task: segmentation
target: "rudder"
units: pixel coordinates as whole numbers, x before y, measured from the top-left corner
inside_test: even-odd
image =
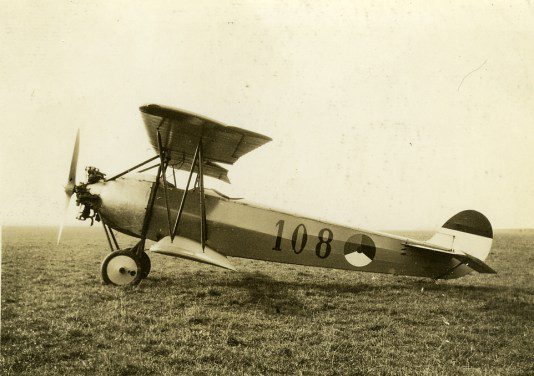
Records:
[[[484,261],[487,257],[491,249],[493,238],[493,232],[492,227],[488,219],[482,214],[474,210],[465,210],[451,217],[433,237],[427,242],[432,244],[460,251]]]

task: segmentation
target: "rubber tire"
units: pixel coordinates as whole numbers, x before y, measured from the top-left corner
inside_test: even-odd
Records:
[[[141,254],[140,258],[141,266],[141,278],[143,279],[147,278],[151,270],[151,262],[150,258],[147,253],[143,251]]]
[[[151,262],[150,258],[147,253],[144,250],[141,254],[140,258],[141,264],[141,278],[143,279],[147,278],[151,270]],[[132,248],[128,248],[124,250],[132,252]]]
[[[111,260],[117,256],[122,255],[127,256],[131,258],[135,261],[138,271],[133,281],[124,286],[133,286],[139,284],[142,278],[142,270],[143,270],[140,259],[132,252],[128,249],[124,250],[118,250],[111,253],[106,256],[101,265],[101,277],[104,284],[111,284],[115,285],[109,278],[107,274],[107,268],[108,264]]]

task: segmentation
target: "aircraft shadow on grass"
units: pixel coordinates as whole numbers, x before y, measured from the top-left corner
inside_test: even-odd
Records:
[[[229,280],[225,278],[221,279],[218,274],[202,274],[203,278],[202,285],[222,291],[218,299],[224,299],[224,289],[243,289],[247,291],[249,297],[242,305],[262,306],[277,313],[296,314],[306,309],[306,303],[302,301],[301,296],[317,296],[321,299],[330,294],[333,298],[342,294],[361,294],[369,297],[375,295],[380,300],[387,300],[389,296],[383,296],[394,291],[406,294],[419,293],[423,296],[443,294],[450,299],[460,297],[465,300],[474,301],[481,303],[479,311],[490,312],[495,315],[513,315],[525,320],[531,320],[534,310],[534,304],[513,297],[532,294],[528,289],[502,286],[456,285],[419,279],[405,279],[400,281],[396,279],[382,284],[362,282],[328,282],[320,283],[314,282],[277,280],[267,274],[259,272],[245,273],[241,272],[239,276],[234,276]],[[146,280],[159,286],[161,282],[169,283],[171,288],[190,284],[195,278],[197,273],[188,273],[179,278],[159,277],[161,278],[150,277]]]

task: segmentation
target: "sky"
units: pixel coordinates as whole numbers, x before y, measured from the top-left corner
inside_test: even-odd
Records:
[[[62,221],[66,180],[76,131],[81,130],[81,145],[77,180],[85,181],[84,166],[95,165],[110,176],[154,155],[147,139],[138,108],[148,102],[174,106],[272,137],[274,141],[245,156],[230,168],[231,185],[209,179],[205,184],[229,195],[292,212],[367,229],[429,229],[438,227],[458,211],[475,208],[485,214],[496,228],[534,228],[534,9],[531,1],[380,1],[376,2],[282,1],[263,2],[255,1],[2,1],[0,20],[0,107],[2,112],[0,166],[1,225],[55,225]],[[76,225],[76,208],[72,203],[66,225]]]

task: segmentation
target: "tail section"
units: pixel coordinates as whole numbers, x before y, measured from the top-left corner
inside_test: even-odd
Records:
[[[428,243],[456,251],[462,252],[479,260],[485,261],[491,249],[493,238],[493,232],[492,227],[488,219],[482,214],[474,210],[465,210],[455,215],[446,222],[442,227],[428,242]]]

